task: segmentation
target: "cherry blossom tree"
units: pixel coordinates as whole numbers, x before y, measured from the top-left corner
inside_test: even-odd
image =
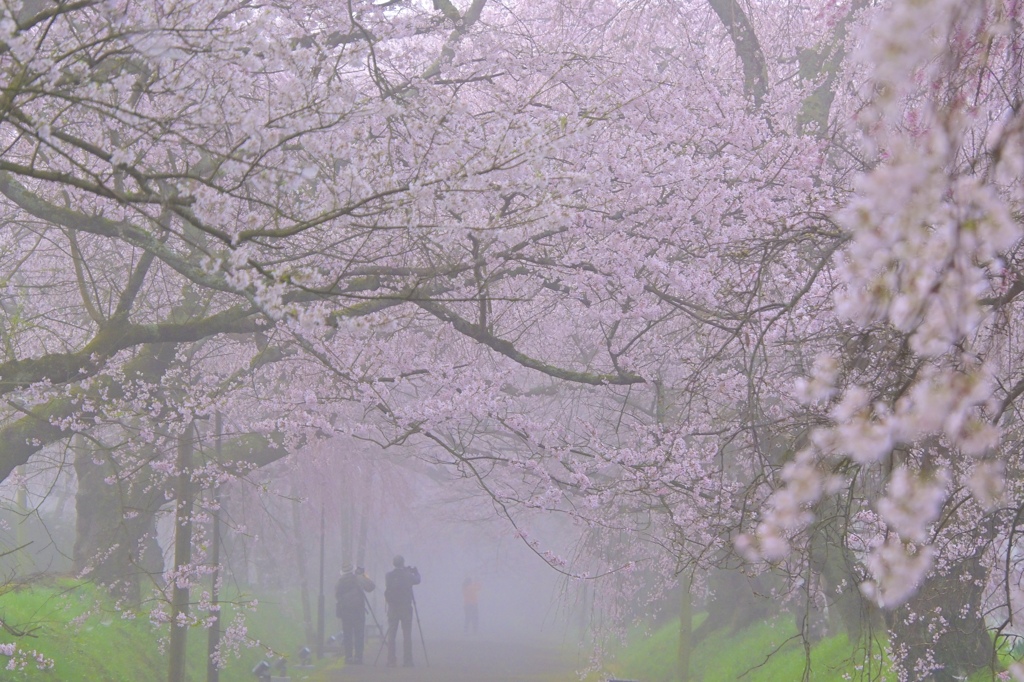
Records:
[[[291,428],[354,429],[379,419],[390,443],[413,435],[444,442],[444,432],[494,420],[549,485],[530,504],[546,509],[562,482],[544,469],[561,455],[577,486],[588,473],[567,459],[581,442],[612,469],[641,457],[642,506],[654,504],[702,534],[671,541],[725,548],[734,517],[697,483],[720,469],[717,421],[741,417],[733,433],[754,441],[762,398],[748,380],[765,347],[763,320],[789,312],[840,236],[819,218],[836,206],[832,193],[808,194],[823,167],[820,139],[777,133],[810,88],[798,79],[769,92],[766,55],[792,57],[794,35],[809,35],[830,17],[779,16],[801,31],[754,38],[757,19],[732,2],[647,7],[543,5],[527,8],[487,7],[480,1],[466,8],[353,7],[340,31],[321,7],[133,7],[127,14],[110,5],[31,6],[9,19],[11,130],[2,187],[12,228],[7,250],[11,344],[2,385],[16,400],[2,431],[6,472],[42,449],[124,411],[168,417],[148,395],[176,369],[149,358],[214,335],[231,333],[235,352],[227,368],[207,363],[223,382],[284,342],[302,349],[303,357],[262,367],[267,386],[290,387],[269,406],[262,394],[253,424],[267,426],[298,405],[308,419],[289,422]],[[532,375],[596,388],[570,391],[595,402],[592,425],[536,422]],[[610,414],[643,414],[628,386],[668,386],[639,399],[644,404],[686,395],[685,406],[636,420],[611,443],[603,442]],[[184,434],[198,405],[188,400],[175,421]],[[137,436],[145,443],[154,429],[142,418]],[[808,247],[825,226],[826,245]],[[368,411],[360,419],[338,402]],[[705,41],[707,28],[728,39]],[[679,93],[701,93],[684,105]]]
[[[0,479],[82,434],[103,475],[76,460],[81,495],[115,484],[176,500],[181,528],[199,516],[193,495],[334,433],[369,440],[475,482],[546,561],[580,580],[607,574],[619,598],[646,586],[653,598],[679,583],[689,596],[719,567],[763,570],[780,600],[828,601],[853,637],[886,616],[893,652],[907,675],[951,675],[982,666],[990,629],[985,613],[1001,613],[997,635],[1017,632],[1017,403],[1022,391],[1015,338],[1019,163],[1019,7],[1009,0],[786,3],[738,1],[454,3],[34,2],[5,6],[0,21],[2,100],[0,319]],[[966,609],[943,633],[967,628],[972,654],[943,658],[949,638],[918,645],[915,625],[928,604],[947,605],[952,584],[972,583]],[[530,514],[564,513],[587,535],[575,559],[529,535]],[[184,545],[174,562],[175,620],[184,613],[199,562]],[[218,412],[239,454],[190,460]]]
[[[968,3],[896,3],[876,20],[860,47],[869,68],[857,116],[866,157],[877,160],[854,183],[855,196],[837,217],[854,238],[835,265],[843,287],[835,305],[840,320],[848,320],[862,342],[822,360],[803,392],[825,420],[783,472],[784,486],[769,499],[769,513],[758,531],[759,551],[766,556],[783,557],[796,539],[803,544],[821,506],[834,494],[862,500],[851,526],[865,562],[863,593],[889,611],[894,651],[907,678],[953,679],[995,660],[987,630],[1015,636],[1017,564],[1014,543],[1018,507],[1015,404],[1020,394],[1013,338],[1019,222],[1016,160],[1004,152],[1017,144],[1015,126],[1019,105],[1019,6],[1015,3]]]

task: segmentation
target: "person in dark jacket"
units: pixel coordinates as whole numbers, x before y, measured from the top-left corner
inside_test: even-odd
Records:
[[[336,602],[337,616],[341,619],[343,652],[347,663],[354,664],[362,664],[363,660],[366,613],[365,594],[375,589],[375,584],[365,573],[363,568],[359,567],[353,571],[352,565],[346,562],[342,567],[342,573],[336,585]]]
[[[393,561],[394,569],[385,575],[385,600],[387,608],[388,629],[387,636],[388,653],[387,666],[397,665],[396,644],[398,628],[401,624],[403,636],[403,666],[413,667],[412,622],[414,614],[414,605],[413,586],[420,584],[421,577],[416,567],[406,566],[404,558],[398,554]]]

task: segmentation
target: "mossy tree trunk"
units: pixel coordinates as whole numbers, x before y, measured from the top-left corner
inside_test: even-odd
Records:
[[[156,514],[165,501],[163,490],[145,470],[134,472],[130,478],[122,476],[110,453],[86,448],[82,436],[75,438],[74,468],[77,479],[76,502],[76,535],[73,550],[73,569],[76,574],[85,574],[93,581],[110,589],[114,595],[133,607],[140,602],[142,587],[147,581],[158,582],[163,570],[163,556],[156,539]]]

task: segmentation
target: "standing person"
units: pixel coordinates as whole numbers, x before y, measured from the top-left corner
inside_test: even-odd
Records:
[[[471,577],[466,577],[463,582],[462,586],[464,607],[464,632],[468,635],[471,627],[474,634],[478,633],[479,619],[478,602],[481,585]]]
[[[351,563],[345,562],[342,567],[342,573],[336,585],[337,616],[341,619],[342,627],[343,650],[346,662],[352,664],[362,664],[363,660],[366,612],[365,601],[365,593],[375,590],[375,584],[366,574],[362,566],[353,570]]]
[[[394,569],[386,574],[384,595],[387,608],[388,629],[387,636],[388,653],[387,666],[397,665],[396,648],[397,631],[400,623],[403,631],[403,665],[408,668],[413,666],[412,624],[414,604],[413,587],[421,582],[421,577],[416,567],[406,567],[404,558],[398,554],[393,561]]]

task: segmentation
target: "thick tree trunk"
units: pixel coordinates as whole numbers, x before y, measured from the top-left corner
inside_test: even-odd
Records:
[[[130,480],[123,480],[107,454],[86,449],[82,437],[77,437],[74,467],[77,478],[76,505],[76,536],[73,552],[73,569],[76,574],[86,573],[93,581],[110,589],[117,596],[132,605],[140,602],[142,585],[148,581],[157,582],[163,570],[163,557],[156,539],[156,514],[164,502],[163,489],[142,471],[134,473]]]
[[[985,573],[980,554],[959,561],[944,574],[930,576],[911,600],[888,615],[890,639],[896,663],[908,673],[910,679],[926,679],[936,682],[955,682],[988,667],[992,660],[992,642],[984,621],[982,603]]]
[[[708,616],[701,625],[693,632],[692,645],[696,646],[715,631],[727,627],[734,631],[767,618],[772,612],[773,606],[769,599],[761,595],[769,594],[769,590],[762,584],[763,578],[759,576],[750,577],[737,570],[723,570],[712,573],[708,580],[713,595],[708,604]]]
[[[851,642],[858,642],[869,630],[883,626],[882,615],[879,609],[863,598],[858,587],[860,580],[857,571],[857,559],[846,544],[847,534],[844,525],[846,516],[833,506],[820,509],[819,518],[834,520],[815,524],[809,560],[811,569],[821,580],[825,601],[828,611],[828,634],[834,634],[840,630],[844,631]]]
[[[768,77],[765,58],[758,39],[745,12],[737,0],[708,0],[709,4],[727,29],[743,68],[745,92],[757,107],[761,106],[767,93]]]

